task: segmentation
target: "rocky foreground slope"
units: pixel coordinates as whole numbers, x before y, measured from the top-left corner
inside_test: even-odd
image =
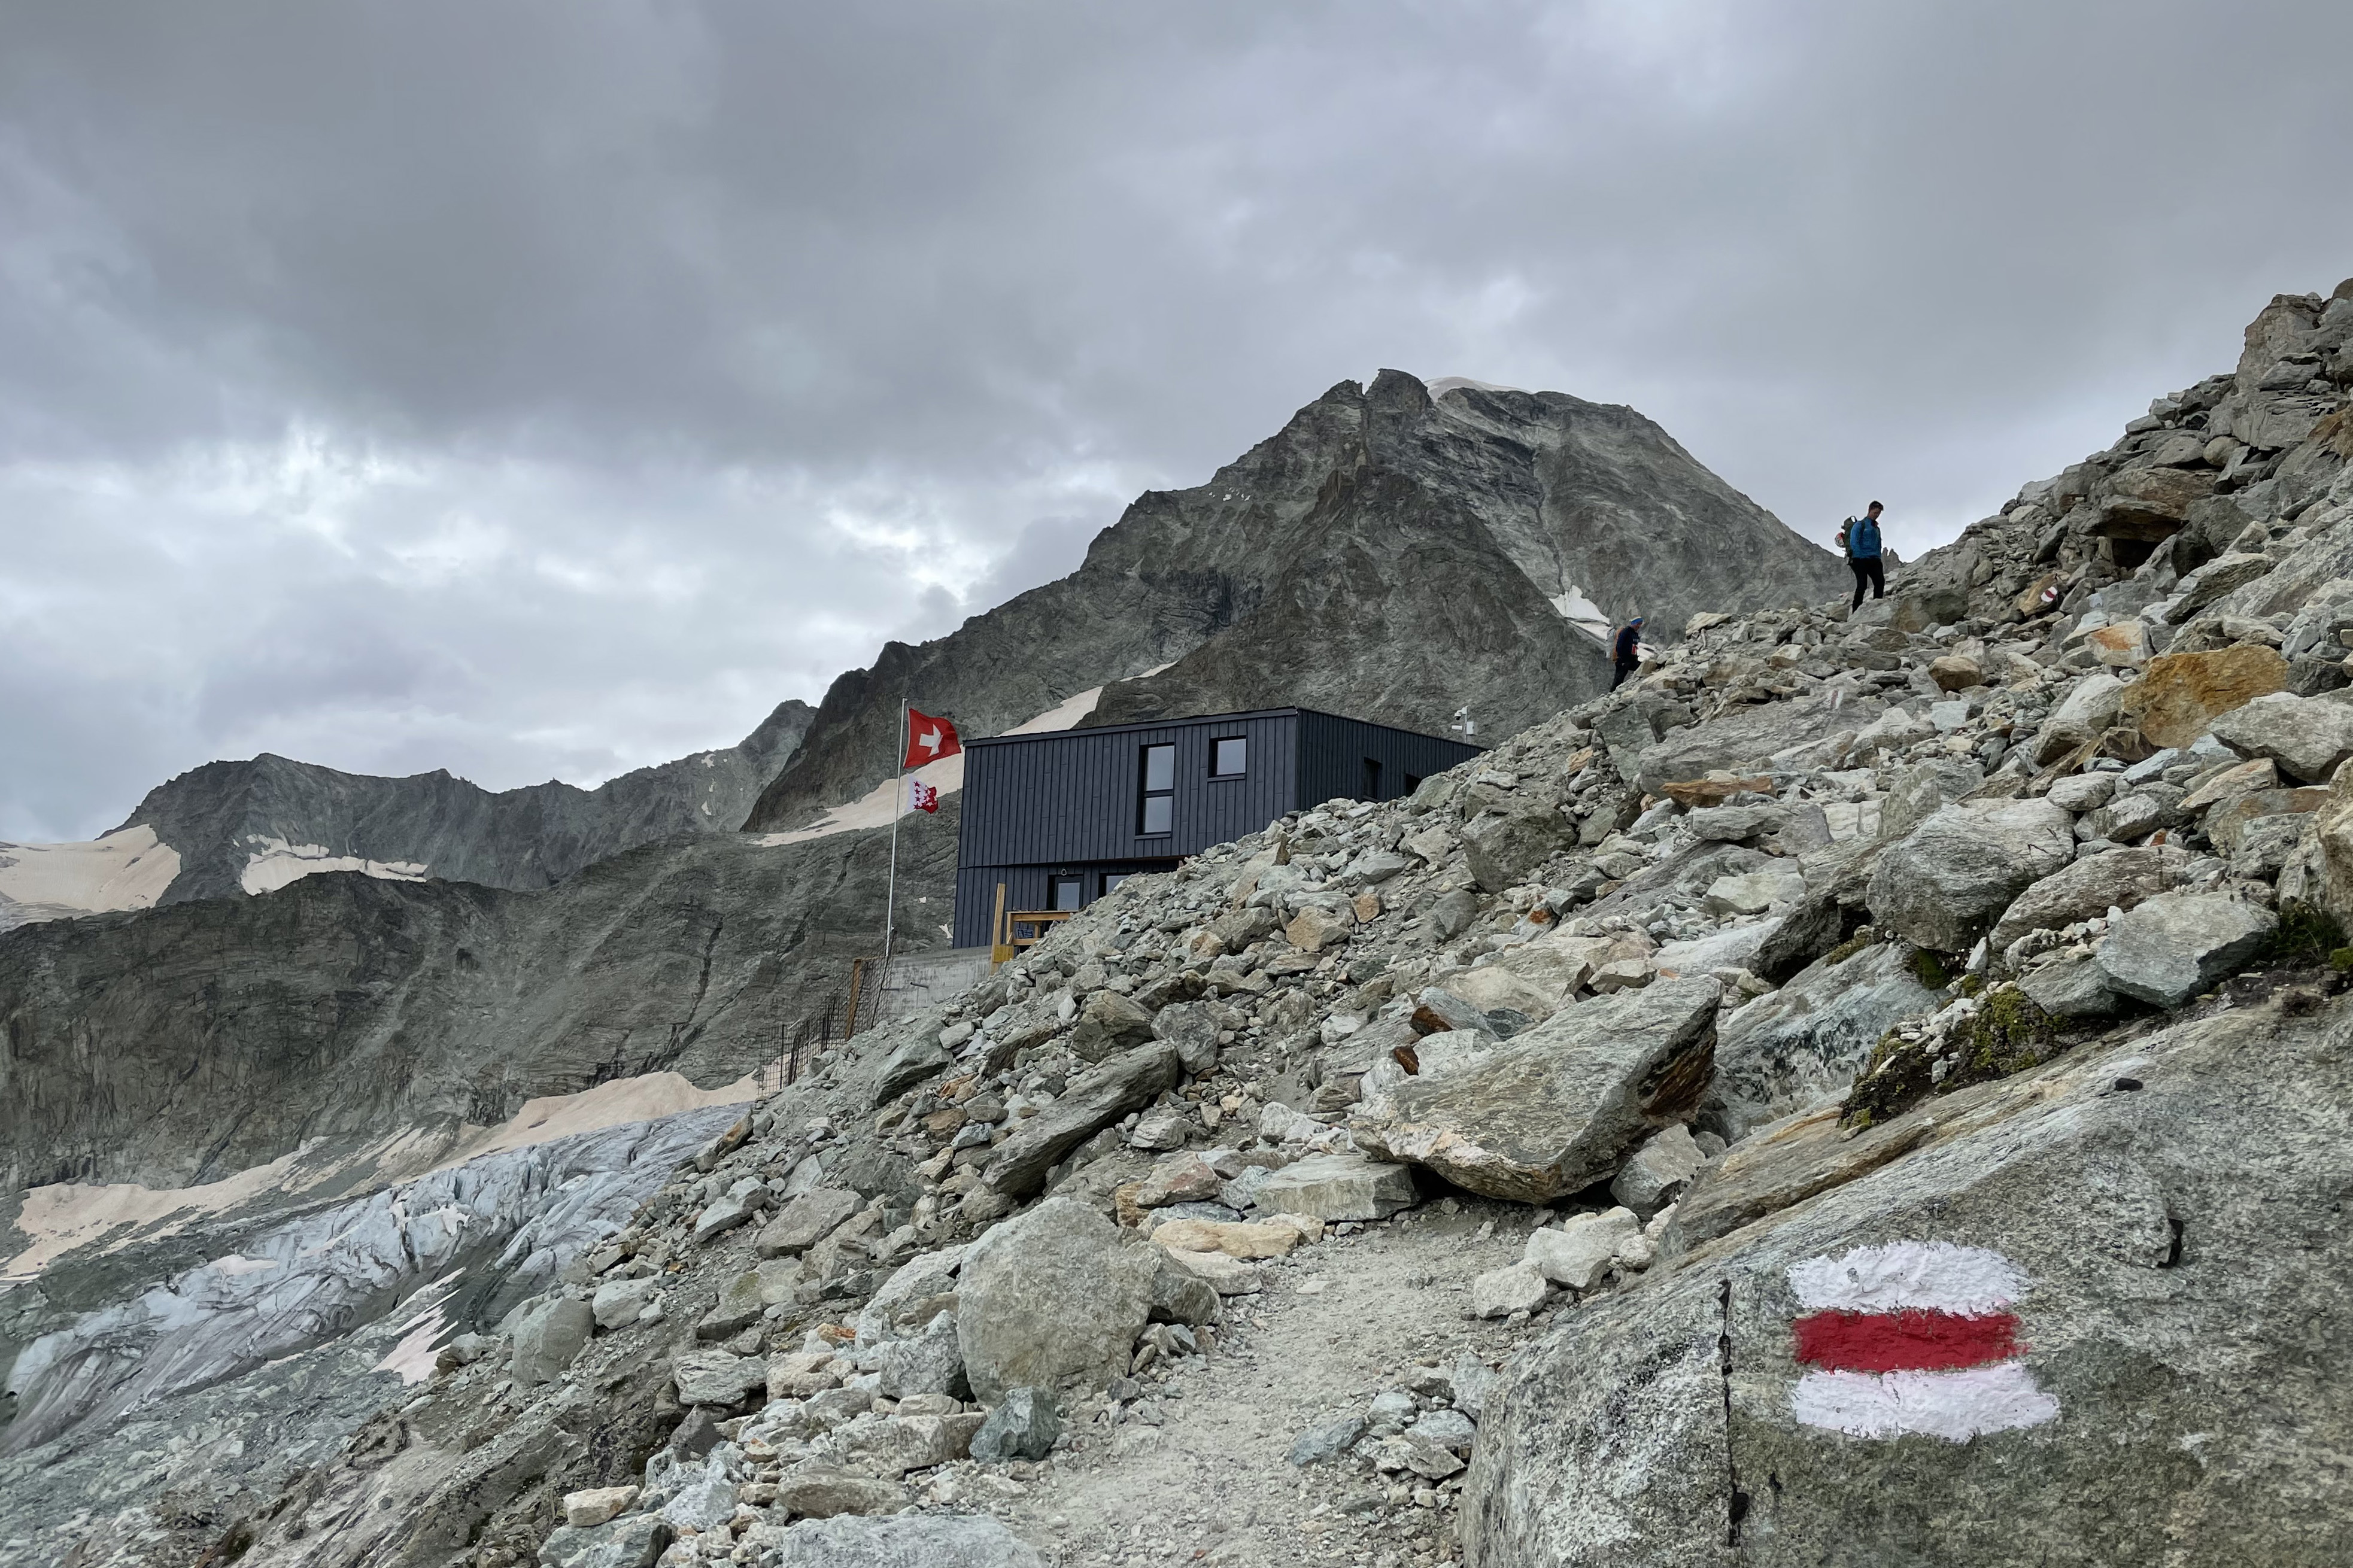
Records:
[[[2116,447],[2039,485],[1912,570],[1885,604],[1699,617],[1639,683],[1559,713],[1392,805],[1331,803],[1120,890],[945,1009],[861,1037],[680,1157],[650,1151],[617,1230],[585,1221],[512,1258],[422,1237],[374,1278],[390,1302],[362,1336],[269,1337],[248,1383],[126,1405],[122,1348],[215,1321],[311,1243],[264,1235],[226,1258],[207,1236],[139,1331],[64,1310],[15,1357],[13,1453],[0,1466],[0,1556],[13,1562],[1008,1563],[2336,1563],[2353,1557],[2348,1251],[2347,921],[2353,917],[2352,482],[2353,286],[2267,308],[2237,371],[2158,402]],[[429,1194],[436,1236],[479,1226],[502,1247],[529,1203],[455,1190]],[[272,1436],[351,1428],[358,1368],[387,1400],[339,1447]]]

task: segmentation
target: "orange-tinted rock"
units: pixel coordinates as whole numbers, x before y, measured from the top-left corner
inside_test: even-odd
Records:
[[[1688,810],[1720,805],[1735,795],[1746,792],[1771,794],[1774,786],[1768,774],[1755,777],[1667,782],[1659,786],[1662,794]]]
[[[2156,656],[2123,696],[2121,714],[2158,747],[2187,747],[2206,732],[2214,720],[2256,698],[2284,689],[2288,665],[2277,649],[2261,646],[2241,646],[2208,652]]]

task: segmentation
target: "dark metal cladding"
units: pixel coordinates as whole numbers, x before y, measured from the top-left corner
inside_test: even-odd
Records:
[[[1053,909],[1057,879],[1077,879],[1082,904],[1103,896],[1106,878],[1170,868],[1183,857],[1257,831],[1280,816],[1335,798],[1393,799],[1409,793],[1414,783],[1477,754],[1461,742],[1305,710],[1283,709],[968,741],[962,799],[954,939],[957,948],[987,945],[1000,882],[1008,910]],[[1147,832],[1147,748],[1173,747],[1166,797],[1166,832]],[[1240,776],[1213,775],[1218,741],[1244,741],[1246,763]]]

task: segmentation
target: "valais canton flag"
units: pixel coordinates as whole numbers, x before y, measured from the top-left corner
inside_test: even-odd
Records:
[[[2010,1309],[2028,1284],[2010,1260],[1994,1250],[1936,1242],[1900,1241],[1806,1260],[1788,1268],[1788,1281],[1804,1312],[1792,1323],[1795,1359],[1807,1369],[1792,1390],[1792,1415],[1802,1424],[1860,1437],[1883,1438],[1915,1433],[1960,1442],[1983,1434],[2039,1425],[2058,1415],[2059,1401],[2038,1386],[2023,1362],[2020,1319]]]
[[[912,781],[912,795],[910,804],[913,808],[929,813],[935,813],[938,809],[938,790],[918,779]]]
[[[927,715],[910,708],[908,714],[907,747],[903,767],[913,768],[959,753],[961,749],[956,730],[950,721]]]

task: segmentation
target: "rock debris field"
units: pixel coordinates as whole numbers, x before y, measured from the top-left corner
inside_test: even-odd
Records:
[[[1330,802],[1113,893],[947,1006],[862,1037],[702,1147],[628,1221],[496,1328],[442,1346],[431,1380],[221,1532],[210,1561],[588,1565],[1207,1563],[1237,1564],[2328,1563],[2353,1561],[2353,1260],[2348,973],[2353,966],[2353,285],[2265,308],[2236,370],[2156,401],[2122,437],[1894,574],[1889,599],[1693,618],[1625,688],[1532,726],[1398,802]]]

